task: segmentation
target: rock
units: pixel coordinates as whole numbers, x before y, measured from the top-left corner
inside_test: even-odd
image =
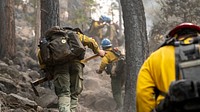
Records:
[[[0,66],[7,66],[9,65],[4,62],[0,60]]]
[[[24,68],[25,64],[22,57],[21,56],[19,57],[15,57],[13,60],[15,64],[20,66],[20,70],[24,71],[25,70],[25,66]]]
[[[0,83],[0,91],[6,92],[7,90],[7,89],[4,84]]]
[[[18,108],[13,111],[11,112],[27,112],[27,111],[21,108]]]
[[[8,63],[9,65],[13,65],[15,63],[11,60],[9,60]]]
[[[84,86],[86,90],[95,90],[99,88],[100,88],[99,81],[100,80],[96,78],[92,78],[90,77],[89,79],[89,77],[86,79],[84,79]]]
[[[34,101],[30,100],[27,98],[25,98],[16,94],[11,93],[11,94],[8,95],[6,99],[9,104],[8,103],[9,106],[15,108],[13,107],[17,108],[15,107],[19,107],[26,108],[24,107],[29,108],[35,108],[36,110],[37,106],[37,103]]]
[[[89,108],[87,108],[87,107],[80,104],[78,104],[77,108],[77,112],[95,112],[95,111]]]
[[[20,75],[18,70],[9,66],[0,66],[0,74],[7,74],[5,75],[3,75],[7,77],[7,75],[8,75],[12,77],[12,78],[16,78]]]
[[[32,81],[31,77],[29,77],[28,73],[26,73],[22,72],[20,76],[17,78],[24,83],[30,84],[28,82]]]
[[[59,110],[57,109],[48,108],[43,111],[45,112],[59,112]]]
[[[109,110],[110,111],[115,109],[116,107],[116,105],[112,98],[104,97],[105,98],[101,98],[95,102],[94,106],[96,110],[100,111]]]
[[[41,106],[37,106],[37,110],[36,108],[37,112],[44,112],[44,110]]]
[[[22,70],[20,65],[11,65],[10,67],[19,71],[21,71]]]
[[[33,80],[39,79],[40,78],[40,74],[36,71],[31,70],[28,74],[29,77]]]
[[[59,110],[57,109],[49,108],[47,109],[48,108],[44,109],[44,111],[42,112],[59,112]]]
[[[95,96],[94,92],[86,92],[82,94],[86,94],[84,96],[84,99],[81,99],[85,102],[82,102],[82,106],[83,105],[86,107],[91,107],[92,103],[93,105],[97,99]]]
[[[17,85],[16,83],[11,80],[3,77],[0,77],[0,83],[1,83],[1,87],[4,87],[2,88],[4,91],[2,91],[6,93],[9,94],[9,93],[17,93],[17,86],[16,85]],[[4,88],[4,89],[3,88]]]
[[[36,60],[34,60],[30,57],[28,57],[24,58],[24,59],[27,64],[27,67],[30,68],[38,67],[38,62],[37,64]]]
[[[0,91],[0,102],[1,106],[5,106],[3,105],[7,103],[6,100],[7,94],[2,91]]]
[[[53,106],[58,103],[57,99],[58,101],[57,97],[53,91],[49,89],[41,87],[37,87],[37,91],[39,92],[40,97],[36,98],[35,100],[38,104],[39,105],[44,108],[49,107],[49,109],[52,105]]]

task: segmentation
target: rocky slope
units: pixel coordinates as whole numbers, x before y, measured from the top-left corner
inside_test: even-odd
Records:
[[[53,87],[51,88],[44,86],[44,84],[36,87],[40,95],[38,98],[34,93],[31,87],[30,82],[35,80],[41,77],[39,73],[39,68],[37,60],[30,57],[31,45],[34,35],[34,30],[28,22],[24,19],[26,15],[22,14],[22,9],[19,5],[16,16],[16,25],[17,47],[17,52],[16,57],[11,60],[6,58],[0,61],[0,111],[3,112],[58,112],[57,105],[57,97],[54,92]],[[79,100],[77,110],[79,112],[115,112],[116,105],[112,98],[110,83],[110,77],[104,73],[101,75],[96,74],[95,71],[99,66],[100,62],[100,57],[97,58],[86,63],[84,70],[84,89],[82,93],[79,97]],[[86,57],[93,55],[92,51],[87,49]],[[26,10],[31,12],[31,6],[30,10]]]
[[[41,77],[37,70],[32,69],[33,68],[28,68],[22,71],[20,65],[15,64],[12,60],[8,60],[8,63],[1,61],[0,64],[0,98],[1,110],[4,112],[43,112],[47,111],[54,112],[58,111],[57,108],[57,97],[54,92],[54,90],[47,87],[44,87],[40,85],[35,88],[38,90],[40,96],[38,97],[35,95],[33,91],[29,82],[37,79]],[[106,112],[113,112],[116,107],[116,105],[112,98],[111,90],[110,85],[110,77],[104,73],[101,75],[97,75],[95,72],[96,68],[97,69],[100,62],[100,58],[97,58],[86,63],[84,70],[84,89],[82,93],[79,97],[79,103],[77,108],[78,112],[93,112],[97,111]],[[88,53],[87,56],[92,55],[91,53]],[[37,68],[37,65],[35,65],[35,69]],[[31,64],[33,64],[33,65],[37,62]]]

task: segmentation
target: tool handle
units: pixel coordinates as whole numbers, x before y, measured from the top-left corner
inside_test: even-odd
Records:
[[[36,80],[32,82],[31,83],[35,86],[36,86],[48,80],[48,77],[43,77],[41,78]]]
[[[96,54],[92,56],[84,59],[80,61],[83,63],[85,63],[92,59],[93,59],[99,56],[100,55]]]

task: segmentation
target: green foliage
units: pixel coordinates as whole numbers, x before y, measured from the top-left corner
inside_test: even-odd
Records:
[[[89,6],[91,6],[96,3],[95,2],[94,0],[85,0],[84,5]]]
[[[162,40],[164,39],[159,38],[158,40],[157,36],[160,35],[166,35],[167,32],[174,27],[179,24],[185,22],[191,22],[195,24],[196,24],[200,23],[200,8],[199,0],[159,0],[155,1],[160,5],[160,10],[156,15],[155,20],[154,18],[153,24],[149,37],[150,37],[150,41],[150,45],[154,45],[154,46],[160,44],[160,39]],[[151,43],[151,42],[155,42],[153,43]],[[153,46],[149,46],[151,47]]]

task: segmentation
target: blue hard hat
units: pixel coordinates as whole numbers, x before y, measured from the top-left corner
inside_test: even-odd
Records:
[[[101,20],[108,23],[112,21],[111,20],[109,17],[103,15],[100,17],[100,21]]]
[[[108,38],[104,38],[101,42],[101,46],[104,47],[111,47],[112,46],[111,42]]]

